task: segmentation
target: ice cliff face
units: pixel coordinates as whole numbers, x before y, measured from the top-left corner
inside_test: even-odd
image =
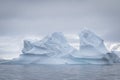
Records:
[[[117,55],[113,52],[109,53],[111,52],[107,53],[106,53],[103,58],[104,59],[108,61],[108,64],[120,63],[120,58],[117,56],[119,55]]]
[[[79,35],[80,39],[80,53],[83,57],[90,58],[102,58],[104,54],[108,52],[108,51],[105,46],[104,44],[104,40],[102,39],[94,33],[86,29],[84,29],[84,31],[83,29]]]

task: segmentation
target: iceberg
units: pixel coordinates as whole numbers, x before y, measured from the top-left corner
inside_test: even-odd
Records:
[[[41,40],[37,41],[32,41],[24,40],[24,46],[22,52],[22,54],[20,54],[19,58],[14,59],[7,63],[12,64],[110,64],[119,63],[120,61],[119,57],[113,52],[109,52],[106,48],[104,44],[104,40],[102,39],[94,33],[87,29],[84,29],[84,31],[83,29],[79,35],[80,39],[80,49],[78,50],[69,45],[68,41],[66,39],[62,33],[60,32],[55,32],[47,36]]]

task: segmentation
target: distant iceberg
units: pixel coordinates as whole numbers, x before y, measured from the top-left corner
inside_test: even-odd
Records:
[[[106,48],[104,44],[104,40],[99,37],[94,33],[87,29],[83,29],[79,35],[80,39],[80,49],[78,50],[69,45],[66,39],[62,33],[60,32],[55,32],[47,36],[41,40],[39,41],[32,41],[24,40],[24,47],[22,51],[22,54],[16,59],[14,59],[11,61],[7,63],[14,64],[110,64],[119,63],[120,61],[119,57],[114,53],[113,52],[109,53],[109,52]]]

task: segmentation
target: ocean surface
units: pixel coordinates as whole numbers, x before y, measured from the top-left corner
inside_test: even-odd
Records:
[[[120,65],[0,65],[0,80],[120,80]]]

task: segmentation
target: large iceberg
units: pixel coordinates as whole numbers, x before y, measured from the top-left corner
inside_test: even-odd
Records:
[[[79,35],[80,39],[80,49],[78,50],[69,45],[68,41],[66,39],[62,33],[60,32],[55,32],[47,36],[41,40],[39,41],[32,41],[24,40],[24,46],[22,52],[22,54],[18,57],[20,58],[14,59],[8,63],[15,64],[111,64],[120,62],[119,57],[114,53],[113,52],[109,53],[109,52],[106,48],[104,44],[104,40],[99,37],[94,33],[88,30],[89,29],[84,29],[84,31],[83,29]]]

